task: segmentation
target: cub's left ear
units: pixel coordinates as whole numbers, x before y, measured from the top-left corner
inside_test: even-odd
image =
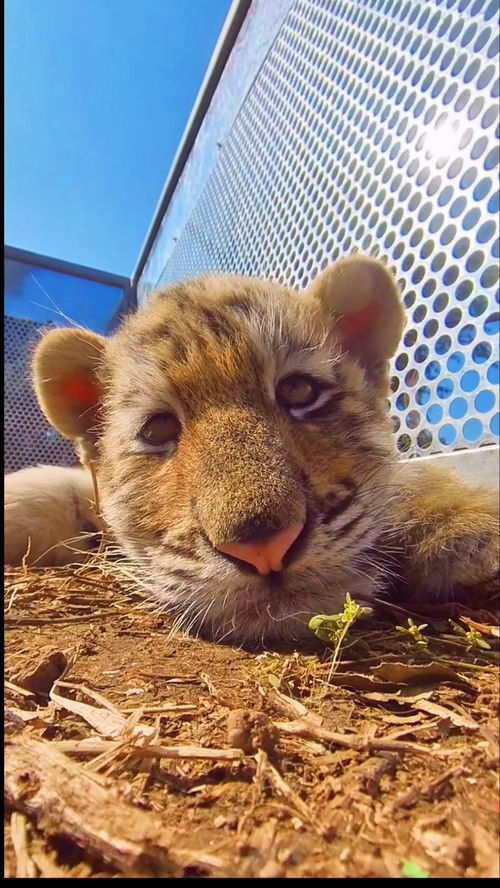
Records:
[[[319,303],[323,322],[331,325],[333,335],[341,344],[363,367],[372,381],[381,381],[386,378],[386,361],[394,355],[400,341],[405,322],[405,316],[397,284],[391,273],[381,261],[371,257],[360,255],[353,255],[339,261],[324,271],[307,289],[306,295]]]
[[[100,373],[104,364],[106,344],[105,338],[85,330],[62,328],[47,333],[37,346],[33,356],[33,382],[39,404],[48,421],[63,435],[78,442],[80,455],[87,461],[95,456],[95,448],[100,429],[100,413],[103,394]]]

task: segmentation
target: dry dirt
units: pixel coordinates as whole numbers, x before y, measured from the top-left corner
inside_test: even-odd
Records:
[[[120,583],[111,569],[96,564],[50,570],[8,569],[6,581],[6,806],[5,835],[6,877],[261,877],[468,878],[497,876],[499,809],[498,778],[498,621],[489,604],[474,615],[464,606],[428,611],[419,622],[428,623],[423,646],[394,627],[408,625],[409,614],[386,607],[376,620],[355,625],[340,651],[340,659],[328,685],[331,652],[250,653],[169,632],[169,620],[148,611],[132,583]],[[489,648],[472,647],[468,638],[453,634],[446,617],[474,617]]]

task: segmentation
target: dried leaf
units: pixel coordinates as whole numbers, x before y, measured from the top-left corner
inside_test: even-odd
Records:
[[[346,673],[336,672],[330,676],[328,684],[360,690],[377,691],[377,690],[391,692],[398,690],[398,685],[394,683],[383,681],[377,681],[369,676],[356,673]]]
[[[110,701],[105,697],[97,692],[93,689],[83,685],[72,682],[64,681],[58,681],[57,684],[59,688],[64,687],[79,691],[90,697],[110,711],[120,715],[121,711]]]
[[[50,698],[57,706],[75,714],[81,717],[101,734],[105,736],[115,738],[120,736],[123,732],[126,723],[126,719],[113,713],[109,710],[101,709],[59,695],[53,691],[50,691]]]
[[[393,662],[384,662],[372,669],[373,674],[380,678],[399,683],[409,684],[427,682],[436,682],[449,681],[463,683],[467,683],[465,679],[449,666],[439,663],[433,662],[422,665],[416,665]]]
[[[129,727],[131,735],[152,738],[156,733],[154,727],[142,725],[130,725],[128,720],[122,715],[110,709],[99,708],[64,697],[51,690],[49,697],[58,706],[80,716],[101,734],[108,737],[115,738],[121,737]]]
[[[417,709],[450,721],[453,725],[476,731],[478,730],[478,724],[471,719],[461,715],[454,710],[448,708],[437,704],[429,700],[420,700],[413,703],[413,708]]]
[[[412,695],[408,695],[403,691],[407,689],[400,689],[395,692],[389,693],[374,692],[364,693],[362,698],[371,701],[385,703],[385,702],[393,704],[393,703],[408,707],[410,705],[416,700],[429,698],[432,695],[433,691],[422,692]]]
[[[400,726],[409,725],[415,724],[422,721],[423,715],[416,713],[412,715],[406,716],[395,715],[388,713],[384,713],[382,712],[380,716],[385,723],[392,724]]]

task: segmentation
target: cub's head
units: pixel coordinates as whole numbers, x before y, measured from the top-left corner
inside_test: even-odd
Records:
[[[45,416],[64,436],[78,440],[82,454],[96,460],[104,517],[145,583],[185,627],[220,640],[257,643],[310,636],[307,625],[311,615],[341,610],[346,591],[367,597],[376,586],[378,570],[371,549],[382,528],[395,456],[387,412],[388,360],[395,352],[405,322],[396,285],[385,266],[371,258],[353,255],[323,272],[302,295],[274,283],[229,276],[207,276],[157,293],[109,340],[81,330],[53,330],[40,344],[34,358],[35,387]]]

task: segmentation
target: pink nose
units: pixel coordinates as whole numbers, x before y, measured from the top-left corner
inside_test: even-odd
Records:
[[[283,558],[303,529],[304,524],[295,524],[287,529],[278,533],[266,540],[259,542],[245,542],[225,543],[218,546],[219,551],[244,561],[254,566],[262,577],[273,571],[279,572],[282,568],[282,562]]]

